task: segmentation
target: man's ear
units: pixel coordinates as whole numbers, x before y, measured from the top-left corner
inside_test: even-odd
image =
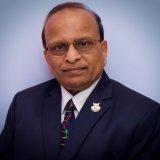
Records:
[[[106,40],[105,40],[101,42],[101,46],[103,57],[104,55],[104,61],[105,59],[104,63],[106,66],[107,62],[107,57],[108,45]]]

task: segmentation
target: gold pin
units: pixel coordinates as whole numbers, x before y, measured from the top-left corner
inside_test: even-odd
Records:
[[[93,103],[93,106],[91,106],[91,110],[94,112],[99,112],[101,108],[99,105],[101,104],[99,103]]]

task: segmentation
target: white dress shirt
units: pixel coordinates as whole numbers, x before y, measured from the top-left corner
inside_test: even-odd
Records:
[[[95,82],[88,88],[87,89],[80,92],[74,96],[71,94],[62,86],[61,87],[62,98],[61,103],[61,122],[63,122],[65,114],[65,106],[70,99],[72,99],[73,102],[76,108],[74,111],[75,118],[77,118],[77,117],[85,102],[88,97],[93,90],[96,86],[98,82],[100,79],[100,78]]]

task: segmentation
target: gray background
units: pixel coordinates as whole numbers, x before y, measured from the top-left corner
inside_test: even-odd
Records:
[[[81,0],[78,2],[83,2],[98,13],[101,16],[105,32],[105,37],[108,42],[109,47],[108,54],[108,63],[105,69],[110,77],[143,94],[159,102],[160,102],[160,33],[160,0]],[[46,15],[53,6],[64,1],[58,0],[29,0],[25,1],[19,0],[0,0],[0,131],[2,131],[9,106],[15,93],[26,88],[51,79],[51,76],[48,72],[47,67],[43,55],[43,50],[41,42],[41,32]]]

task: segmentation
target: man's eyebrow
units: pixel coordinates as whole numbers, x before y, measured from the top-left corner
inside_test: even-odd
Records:
[[[56,43],[70,43],[68,41],[64,40],[58,40],[50,42],[46,45],[48,45]],[[91,36],[85,36],[83,37],[77,38],[72,41],[74,42],[75,41],[89,39],[94,38]]]

